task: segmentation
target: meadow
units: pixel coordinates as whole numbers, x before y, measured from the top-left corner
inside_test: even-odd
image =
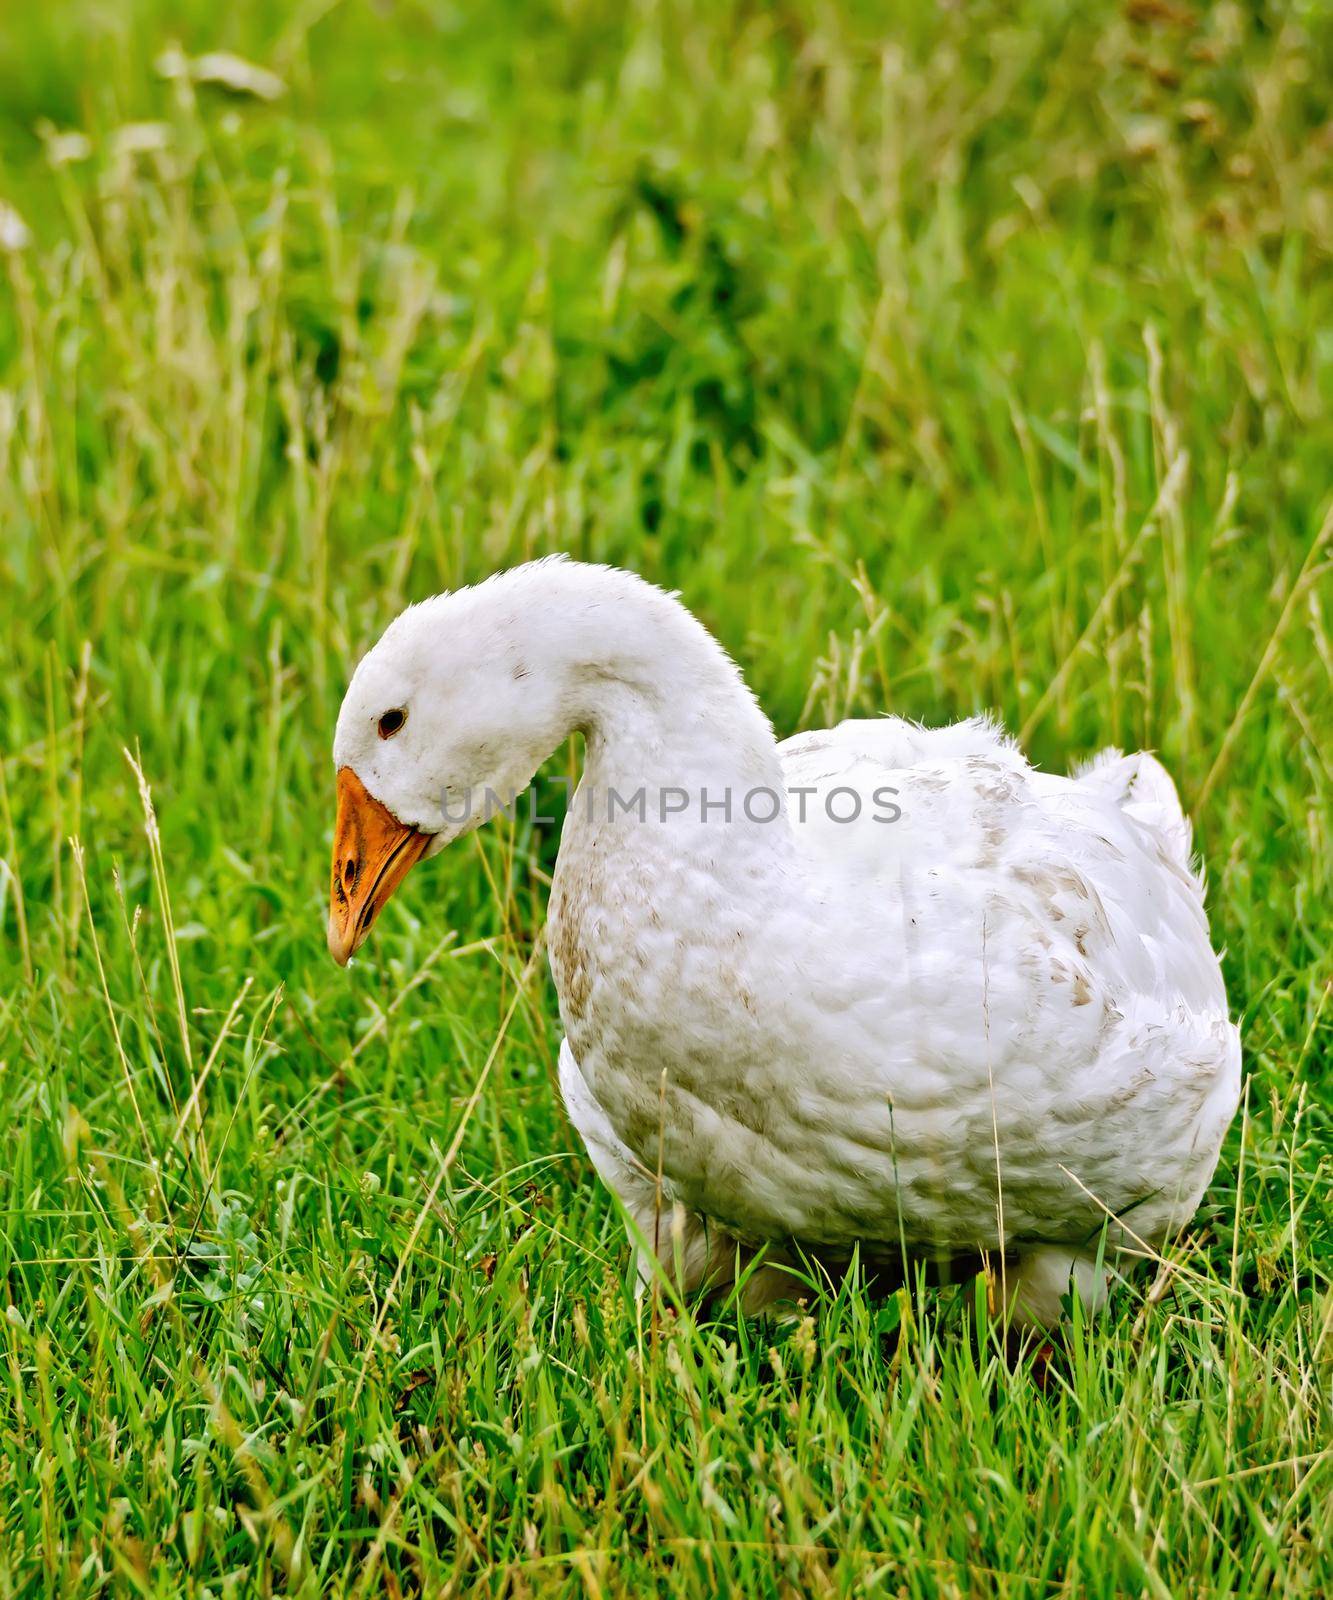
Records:
[[[0,1397],[0,1596],[494,1595],[1323,1596],[1333,1588],[1333,1006],[1329,1006],[1333,708],[1333,25],[1323,4],[904,3],[544,0],[302,0],[293,4],[58,0],[8,10],[0,36]],[[986,1312],[985,1282],[870,1296],[859,1278],[812,1284],[798,1315],[770,1321],[636,1293],[622,1225],[563,1115],[553,1080],[560,1028],[539,935],[559,830],[503,819],[411,875],[348,973],[324,949],[335,711],[356,658],[404,603],[550,550],[627,565],[679,591],[735,656],[781,732],[886,710],[932,722],[993,709],[1039,763],[1061,771],[1107,744],[1157,749],[1191,810],[1247,1067],[1245,1099],[1203,1210],[1162,1259],[1042,1352],[1015,1356]]]

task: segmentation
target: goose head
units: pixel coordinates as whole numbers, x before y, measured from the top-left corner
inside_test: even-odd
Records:
[[[344,965],[364,940],[381,909],[415,863],[441,850],[527,786],[544,760],[577,728],[588,736],[590,756],[615,744],[631,767],[628,777],[679,784],[691,772],[773,787],[782,781],[772,730],[727,654],[677,599],[628,571],[551,556],[502,572],[479,584],[414,605],[394,621],[356,669],[338,717],[334,746],[337,798],[328,941],[333,958]]]
[[[344,966],[365,939],[383,907],[413,866],[475,827],[494,807],[522,789],[570,730],[574,716],[561,674],[553,669],[549,641],[484,586],[423,601],[398,617],[357,667],[339,713],[334,742],[337,804],[327,945],[336,962]]]

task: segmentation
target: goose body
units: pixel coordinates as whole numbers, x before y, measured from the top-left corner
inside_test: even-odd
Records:
[[[1191,1216],[1211,1176],[1239,1095],[1240,1051],[1190,854],[1190,832],[1169,776],[1151,755],[1108,752],[1068,779],[1035,771],[999,729],[982,718],[931,731],[892,717],[846,722],[779,743],[727,655],[675,599],[617,570],[546,560],[413,608],[393,624],[353,677],[334,743],[340,782],[366,794],[340,813],[329,941],[345,959],[378,911],[374,890],[361,910],[346,867],[369,807],[401,835],[398,856],[431,853],[484,818],[483,791],[520,787],[574,727],[586,733],[587,765],[565,822],[549,911],[549,953],[565,1032],[559,1075],[566,1106],[601,1178],[620,1196],[635,1231],[686,1284],[723,1284],[762,1246],[767,1264],[746,1278],[749,1305],[783,1292],[799,1252],[834,1262],[997,1253],[1020,1321],[1051,1323],[1071,1282],[1093,1303],[1103,1294],[1102,1242],[1153,1245]],[[379,732],[389,709],[406,711],[400,733]]]

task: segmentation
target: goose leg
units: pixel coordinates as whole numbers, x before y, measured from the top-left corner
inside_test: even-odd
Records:
[[[725,1283],[733,1281],[731,1239],[708,1229],[701,1218],[663,1193],[654,1173],[648,1170],[617,1136],[606,1115],[589,1089],[567,1041],[561,1043],[559,1069],[561,1090],[569,1118],[582,1139],[599,1177],[620,1201],[625,1210],[627,1231],[635,1252],[637,1273],[641,1290],[654,1278],[654,1258],[683,1293],[691,1292],[717,1273],[725,1275]]]
[[[1105,1267],[1098,1268],[1095,1258],[1066,1246],[1042,1245],[1030,1247],[1006,1265],[1004,1280],[1010,1308],[1010,1325],[1019,1330],[1044,1330],[1055,1326],[1063,1316],[1062,1297],[1071,1292],[1077,1293],[1086,1311],[1096,1312],[1106,1303],[1110,1274]]]

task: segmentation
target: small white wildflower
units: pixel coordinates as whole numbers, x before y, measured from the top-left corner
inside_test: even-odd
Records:
[[[253,63],[226,52],[211,52],[197,58],[193,64],[193,74],[197,82],[215,83],[236,92],[245,93],[270,101],[280,98],[286,91],[286,83],[275,74]]]
[[[0,248],[7,252],[13,253],[23,250],[31,241],[31,234],[27,225],[17,211],[5,201],[0,200]]]
[[[271,102],[285,94],[287,86],[281,78],[264,68],[228,52],[208,52],[192,60],[177,46],[173,45],[160,53],[154,64],[158,75],[170,81],[192,80],[199,83],[214,84],[237,93],[247,94]]]
[[[167,124],[152,122],[139,122],[122,125],[111,135],[111,144],[117,154],[153,153],[167,149],[171,142],[171,129]]]
[[[76,130],[60,131],[53,128],[45,134],[45,149],[48,161],[53,166],[61,166],[88,160],[93,151],[92,143],[85,134]]]
[[[172,44],[160,53],[154,63],[154,68],[160,77],[169,80],[174,80],[189,77],[189,59],[178,45]]]

